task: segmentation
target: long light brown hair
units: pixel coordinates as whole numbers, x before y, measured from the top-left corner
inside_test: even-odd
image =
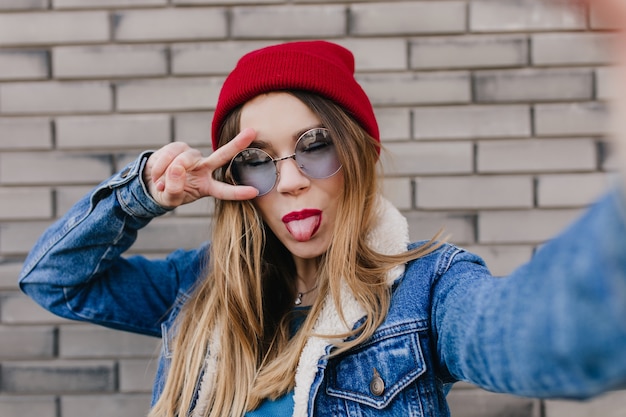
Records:
[[[313,326],[326,297],[331,297],[339,313],[343,314],[339,300],[341,279],[345,281],[356,299],[368,314],[359,328],[350,333],[330,336],[341,339],[352,336],[349,342],[338,343],[336,353],[347,350],[369,338],[384,319],[390,303],[390,291],[385,275],[393,267],[434,251],[434,240],[416,250],[393,256],[377,253],[367,245],[366,238],[375,221],[375,201],[379,192],[377,166],[380,144],[365,132],[344,110],[333,102],[309,92],[289,91],[319,117],[322,125],[330,130],[341,161],[345,188],[340,197],[337,216],[343,220],[336,223],[331,244],[326,253],[319,259],[318,276],[319,294],[302,326],[295,335],[289,334],[296,292],[294,263],[290,254],[265,224],[251,201],[216,201],[209,270],[179,315],[173,349],[173,357],[162,395],[151,412],[150,417],[185,417],[192,403],[214,328],[219,325],[218,343],[221,347],[216,361],[215,380],[206,406],[206,417],[241,417],[246,411],[256,408],[264,398],[275,399],[293,389],[295,372],[302,349],[313,331]],[[239,132],[240,107],[229,115],[220,131],[220,147]],[[222,171],[215,176],[226,181]]]

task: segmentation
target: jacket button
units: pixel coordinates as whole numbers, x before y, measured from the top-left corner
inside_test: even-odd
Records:
[[[121,178],[126,178],[129,174],[131,170],[128,166],[127,168],[122,171],[120,175]]]
[[[373,369],[374,373],[374,374],[370,382],[370,391],[373,395],[377,396],[381,396],[384,392],[385,386],[383,379],[380,376],[376,368]]]

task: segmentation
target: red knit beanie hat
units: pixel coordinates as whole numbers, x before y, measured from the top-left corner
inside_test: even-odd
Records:
[[[219,133],[225,118],[236,107],[263,93],[281,90],[304,90],[313,92],[332,100],[344,108],[371,136],[380,141],[378,127],[371,104],[367,96],[354,77],[355,64],[353,54],[342,46],[324,41],[301,41],[275,45],[259,49],[243,56],[223,84],[216,107],[212,124],[212,138],[213,150],[217,149]]]

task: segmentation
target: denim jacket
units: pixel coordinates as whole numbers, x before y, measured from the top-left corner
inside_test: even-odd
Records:
[[[622,192],[616,190],[605,196],[559,236],[542,246],[533,259],[506,278],[494,278],[479,257],[447,243],[428,255],[393,270],[387,280],[392,289],[391,305],[385,320],[368,341],[338,356],[330,356],[333,341],[312,336],[304,347],[296,376],[294,416],[449,416],[445,398],[449,385],[462,379],[492,391],[537,397],[585,398],[626,385],[626,235]],[[153,392],[153,403],[160,395],[171,358],[169,345],[174,319],[189,296],[194,283],[203,277],[211,247],[208,243],[194,250],[177,250],[162,260],[149,260],[140,256],[121,257],[135,240],[137,232],[153,218],[167,212],[148,195],[140,174],[148,154],[143,154],[139,159],[94,189],[42,235],[26,259],[20,278],[20,288],[46,309],[63,317],[163,338],[162,349]],[[382,199],[378,212],[379,223],[368,238],[373,247],[381,252],[397,253],[421,243],[408,244],[408,228],[401,214]],[[332,334],[358,325],[365,313],[345,284],[340,298],[347,323],[339,319],[333,302],[327,299],[315,327],[318,334]],[[196,396],[198,400],[190,415],[201,414],[203,390],[211,390],[212,359],[220,347],[211,344]]]

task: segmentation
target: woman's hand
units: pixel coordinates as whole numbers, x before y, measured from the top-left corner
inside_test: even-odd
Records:
[[[225,200],[245,200],[254,198],[259,192],[253,187],[232,185],[213,179],[213,172],[225,165],[227,165],[235,154],[249,145],[257,135],[253,129],[244,129],[231,141],[217,150],[207,157],[203,157],[199,151],[182,142],[176,142],[166,145],[152,154],[149,158],[143,172],[143,179],[151,196],[162,206],[172,208],[209,196]]]

